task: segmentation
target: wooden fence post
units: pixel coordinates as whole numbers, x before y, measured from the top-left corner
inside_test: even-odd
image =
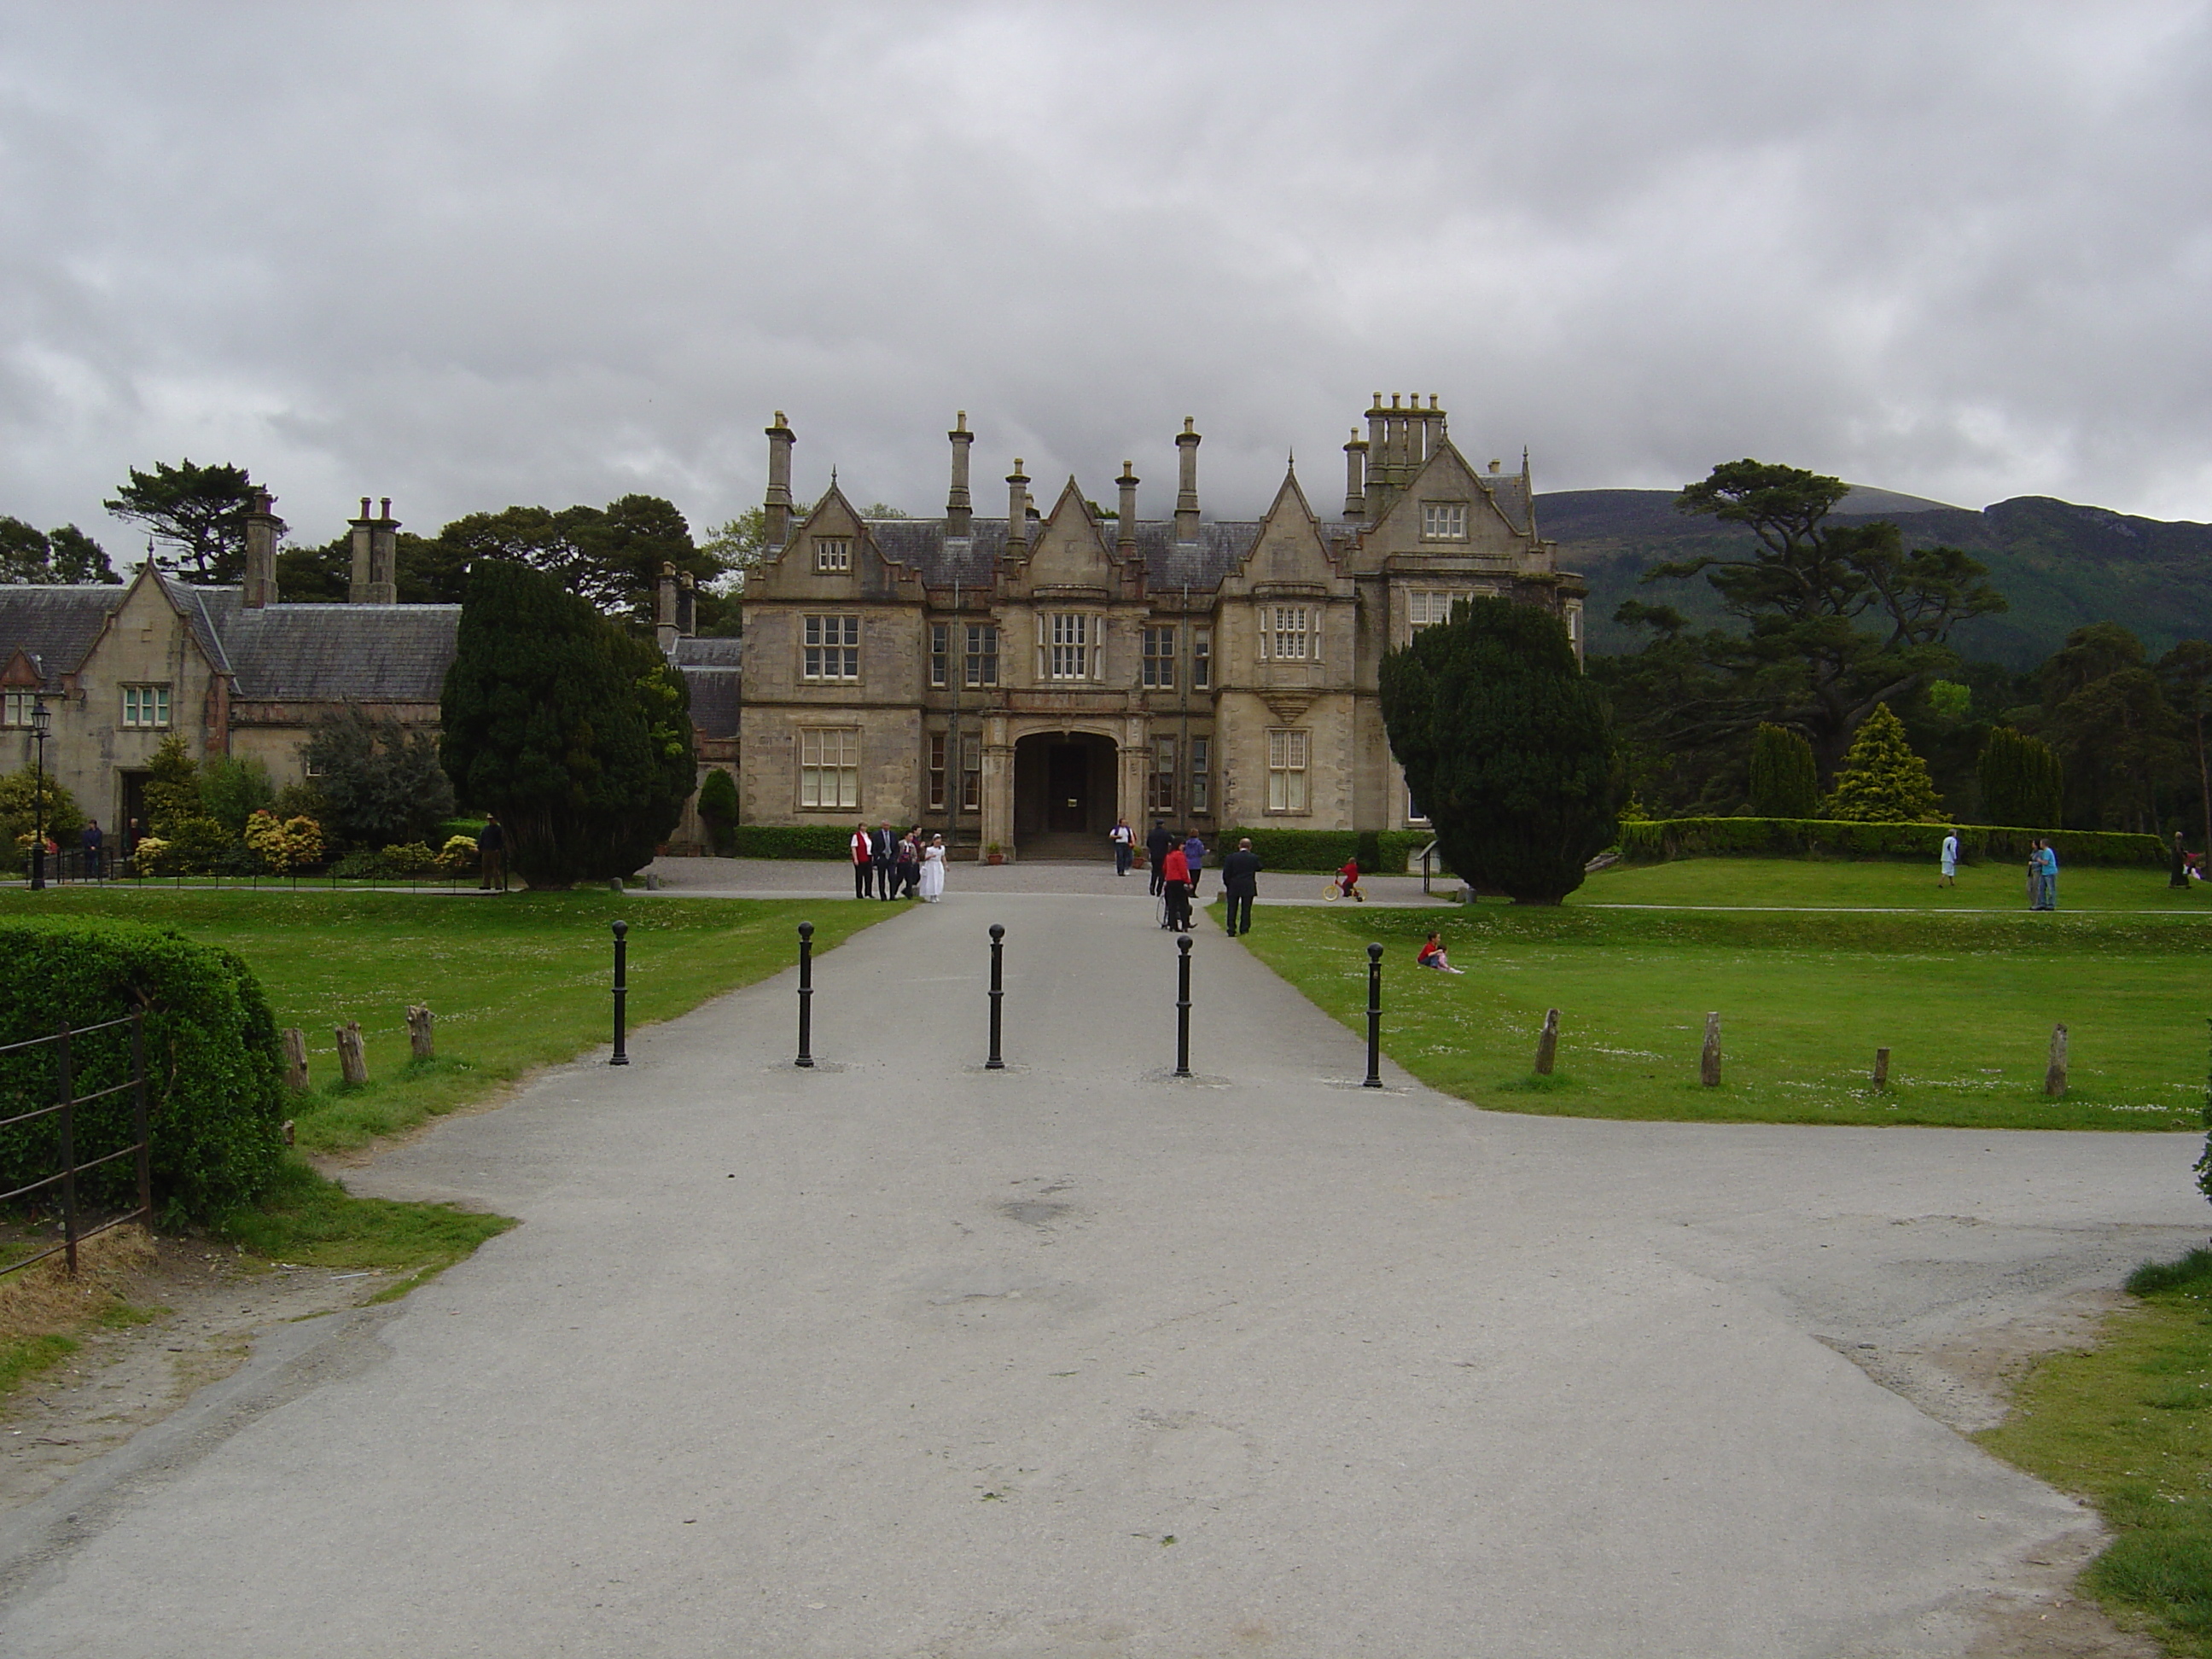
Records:
[[[426,1062],[434,1059],[434,1023],[432,1012],[427,1006],[411,1006],[407,1009],[406,1018],[413,1059]]]
[[[360,1085],[367,1082],[367,1073],[361,1031],[358,1021],[350,1021],[334,1029],[340,1061],[343,1081],[349,1085]]]
[[[1708,1013],[1700,1067],[1700,1082],[1703,1086],[1717,1087],[1721,1081],[1721,1016],[1717,1011]]]
[[[1560,1014],[1557,1007],[1547,1010],[1539,1038],[1534,1061],[1534,1073],[1539,1075],[1552,1075],[1554,1067]]]
[[[1877,1048],[1872,1077],[1872,1086],[1876,1091],[1886,1091],[1887,1084],[1891,1050],[1887,1048]]]
[[[2068,1028],[2062,1024],[2055,1026],[2051,1041],[2045,1088],[2045,1096],[2051,1098],[2063,1097],[2067,1091],[2068,1066]]]
[[[282,1036],[285,1061],[285,1084],[294,1092],[305,1092],[310,1086],[307,1046],[303,1031],[298,1028],[287,1028]]]

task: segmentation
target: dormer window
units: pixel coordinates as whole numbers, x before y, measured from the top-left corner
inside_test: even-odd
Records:
[[[1424,539],[1465,541],[1468,536],[1467,503],[1453,501],[1428,501],[1422,504],[1422,536]]]
[[[848,573],[851,568],[851,544],[848,539],[818,541],[814,544],[817,572],[821,574]]]

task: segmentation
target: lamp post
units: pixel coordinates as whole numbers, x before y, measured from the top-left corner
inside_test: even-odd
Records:
[[[44,819],[44,749],[51,723],[51,714],[40,694],[34,694],[31,723],[36,751],[33,797],[34,828],[31,854],[29,887],[34,891],[46,887],[46,840]]]

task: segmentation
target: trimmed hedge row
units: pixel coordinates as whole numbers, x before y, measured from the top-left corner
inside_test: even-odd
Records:
[[[848,860],[853,828],[849,826],[811,825],[736,825],[729,830],[736,857],[769,860]]]
[[[1434,838],[1427,831],[1316,830],[1246,826],[1226,829],[1211,843],[1220,857],[1235,849],[1240,839],[1249,837],[1264,870],[1285,872],[1327,872],[1340,869],[1347,859],[1358,857],[1364,873],[1404,874],[1409,860]]]
[[[152,1179],[157,1213],[198,1220],[261,1194],[280,1168],[284,1101],[277,1027],[260,986],[246,962],[228,950],[192,942],[173,931],[135,923],[18,921],[0,923],[0,955],[9,963],[9,994],[0,1006],[0,1045],[52,1035],[65,1019],[74,1029],[145,1011]],[[51,1116],[0,1130],[0,1190],[9,1190],[56,1173],[57,1120]],[[0,1056],[0,1116],[12,1116],[55,1101],[55,1045]],[[84,1095],[125,1080],[131,1073],[128,1025],[71,1040],[76,1092]],[[131,1144],[133,1105],[127,1089],[75,1114],[75,1147],[80,1163]],[[78,1178],[80,1201],[127,1208],[135,1200],[135,1159],[119,1158]]]
[[[1656,862],[1685,856],[1717,854],[1936,859],[1946,834],[1957,834],[1965,861],[2026,861],[2030,842],[2039,836],[2051,841],[2063,864],[2155,867],[2167,863],[2170,851],[2155,836],[2090,831],[2042,831],[2013,827],[1925,823],[1876,823],[1833,820],[1744,817],[1705,817],[1625,822],[1620,825],[1622,857],[1629,862]]]

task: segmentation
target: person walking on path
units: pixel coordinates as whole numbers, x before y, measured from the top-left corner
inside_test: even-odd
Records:
[[[1465,972],[1450,964],[1438,933],[1431,932],[1417,953],[1417,966],[1423,968],[1455,975]]]
[[[925,902],[935,902],[940,898],[945,888],[946,851],[941,835],[933,835],[927,846],[921,849],[919,880],[919,895]]]
[[[1181,848],[1170,845],[1162,862],[1161,872],[1166,918],[1162,926],[1174,932],[1188,933],[1191,927],[1190,879],[1187,861]]]
[[[2039,882],[2036,908],[2045,911],[2056,911],[2058,868],[2055,850],[2046,838],[2039,842],[2035,860]]]
[[[504,892],[507,889],[505,862],[505,831],[495,813],[488,812],[478,841],[480,874],[479,890]]]
[[[872,896],[872,841],[864,822],[858,823],[849,843],[849,854],[854,870],[856,899],[866,899]]]
[[[1958,838],[1955,830],[1947,832],[1942,842],[1940,855],[1940,866],[1939,887],[1955,887],[1955,878],[1960,849]]]
[[[1256,877],[1262,865],[1249,838],[1240,840],[1237,850],[1228,854],[1221,862],[1222,882],[1227,902],[1227,935],[1249,934],[1253,904],[1256,897]]]
[[[1185,840],[1182,848],[1191,893],[1194,899],[1199,888],[1206,851],[1203,840],[1194,831]]]
[[[1117,877],[1126,877],[1132,866],[1134,845],[1133,831],[1125,818],[1118,818],[1109,835],[1115,856]]]
[[[99,881],[102,875],[102,852],[104,837],[96,818],[88,821],[81,833],[80,844],[83,860],[83,878]]]
[[[889,823],[884,822],[871,837],[871,860],[878,899],[887,902],[895,896],[894,878],[896,871],[896,840]]]
[[[1173,839],[1162,819],[1157,819],[1146,839],[1150,875],[1150,893],[1156,897],[1161,896],[1164,890],[1164,860],[1171,846]]]

